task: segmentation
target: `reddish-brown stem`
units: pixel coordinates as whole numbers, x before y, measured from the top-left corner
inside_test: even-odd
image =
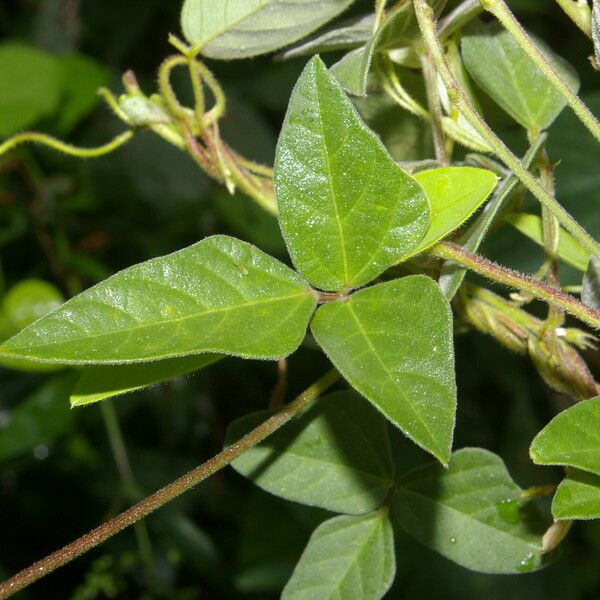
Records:
[[[232,462],[243,453],[262,441],[293,418],[299,412],[338,380],[339,376],[333,369],[325,375],[301,394],[293,401],[239,440],[209,460],[100,526],[27,568],[6,581],[0,584],[0,600],[4,600],[34,582],[100,544],[119,532],[138,521]]]
[[[458,264],[489,279],[520,291],[524,291],[539,299],[561,308],[572,315],[578,318],[595,329],[600,330],[600,313],[582,303],[574,297],[531,277],[500,265],[478,255],[469,252],[454,243],[442,242],[432,248],[431,254]]]

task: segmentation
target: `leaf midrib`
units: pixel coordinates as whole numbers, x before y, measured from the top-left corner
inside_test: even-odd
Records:
[[[296,294],[261,300],[254,302],[241,303],[234,306],[219,307],[191,314],[184,317],[155,321],[138,326],[118,329],[96,334],[82,336],[75,338],[40,344],[30,345],[27,347],[33,347],[38,349],[51,347],[61,344],[78,342],[84,340],[96,339],[119,334],[143,330],[158,326],[183,323],[189,320],[196,319],[208,315],[223,313],[242,309],[254,306],[258,306],[297,298],[299,299],[304,297],[308,298],[310,294],[306,292]],[[2,346],[0,346],[0,353],[8,356],[13,355],[17,355],[10,352],[2,351]],[[111,308],[120,309],[111,306]]]

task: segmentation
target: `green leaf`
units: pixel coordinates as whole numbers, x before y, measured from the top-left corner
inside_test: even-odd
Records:
[[[19,331],[62,304],[64,299],[60,291],[53,285],[45,281],[37,279],[27,279],[16,284],[7,292],[2,301],[2,307],[5,315],[10,319],[15,331]]]
[[[331,71],[346,91],[357,96],[366,96],[368,77],[372,62],[375,53],[409,46],[418,38],[419,30],[412,2],[406,2],[396,9],[392,11],[380,27],[368,38],[363,46],[351,51],[331,67]],[[437,15],[445,4],[447,0],[434,0],[430,4]]]
[[[368,14],[342,23],[337,27],[316,35],[297,45],[281,52],[278,58],[285,60],[301,56],[347,49],[363,44],[370,39],[373,31],[374,21],[374,14]]]
[[[565,480],[559,486],[552,503],[552,514],[556,520],[584,520],[600,518],[600,476],[582,471],[570,469]]]
[[[587,268],[590,258],[590,253],[578,243],[576,239],[566,231],[561,228],[557,254],[560,259],[579,270],[585,272]],[[544,246],[543,237],[543,226],[541,218],[538,215],[523,213],[505,215],[504,219],[524,235],[540,246]]]
[[[379,284],[355,293],[347,299],[324,304],[316,312],[311,327],[315,339],[346,379],[392,422],[414,441],[445,464],[450,456],[456,409],[456,393],[451,311],[448,303],[433,280],[425,276],[418,275]]]
[[[483,169],[467,167],[447,167],[418,172],[413,176],[422,186],[429,200],[431,212],[431,223],[427,233],[412,254],[417,254],[430,247],[456,229],[468,219],[485,201],[495,188],[498,179],[493,172]]]
[[[75,365],[144,362],[208,352],[216,352],[251,358],[274,359],[292,353],[303,339],[308,321],[316,305],[316,295],[300,277],[286,266],[247,243],[225,236],[213,236],[183,250],[130,267],[77,296],[4,343],[0,348],[4,356]]]
[[[496,218],[501,212],[519,181],[517,177],[512,172],[503,179],[494,192],[493,196],[476,220],[469,227],[460,239],[459,242],[463,248],[473,253],[476,252]],[[448,260],[442,265],[441,275],[438,280],[438,284],[448,299],[452,299],[462,284],[467,270]],[[522,159],[524,167],[529,168],[547,137],[546,133],[542,134],[535,141]]]
[[[69,373],[52,379],[45,383],[24,400],[12,411],[2,411],[0,427],[0,461],[12,458],[33,450],[38,446],[51,443],[69,430],[74,425],[74,414],[69,410],[68,397],[75,380],[73,374]]]
[[[326,290],[348,290],[368,283],[416,247],[429,226],[429,211],[427,199],[419,184],[396,165],[378,138],[364,124],[339,85],[332,77],[320,59],[316,57],[309,62],[293,91],[278,146],[275,164],[275,179],[282,231],[293,261],[300,272],[316,287]]]
[[[557,415],[535,438],[531,444],[530,451],[531,458],[536,464],[547,465],[564,465],[584,470],[600,475],[600,437],[599,433],[600,417],[600,396],[581,402]]]
[[[595,309],[600,311],[600,259],[592,256],[589,263],[584,276],[581,295],[582,302]]]
[[[285,427],[235,460],[232,465],[237,472],[249,478],[263,489],[280,497],[337,512],[361,514],[379,507],[384,501],[393,482],[393,469],[385,420],[363,399],[353,392],[340,392],[323,397]],[[273,414],[275,410],[266,410],[243,417],[232,424],[227,433],[226,445],[232,444]]]
[[[331,72],[346,91],[351,94],[362,97],[366,96],[368,76],[376,46],[377,38],[374,37],[365,45],[350,51],[331,67]]]
[[[465,64],[471,76],[489,96],[521,125],[528,130],[535,132],[545,129],[551,124],[566,105],[566,101],[561,93],[556,90],[539,68],[522,49],[510,33],[497,24],[487,25],[478,21],[470,27],[462,38],[462,53]],[[559,74],[576,93],[579,88],[579,79],[577,74],[567,62],[555,53],[541,40],[534,38],[539,49],[552,64]]]
[[[393,532],[386,512],[380,511],[374,514],[359,516],[339,516],[326,521],[315,530],[295,569],[291,578],[282,593],[282,600],[301,600],[333,598],[359,600],[377,600],[383,597],[392,584],[395,574],[395,560]]]
[[[466,568],[483,573],[507,574],[532,571],[543,566],[542,541],[543,527],[534,529],[527,506],[521,506],[521,490],[511,478],[502,460],[494,454],[482,449],[468,448],[453,453],[449,468],[445,469],[434,463],[417,468],[400,480],[393,501],[393,518],[403,529],[427,546]]]
[[[92,366],[84,368],[78,381],[70,397],[71,406],[76,407],[86,405],[112,397],[125,394],[172,379],[179,376],[193,372],[211,364],[222,358],[218,355],[210,354],[201,354],[187,357],[175,358],[139,364]]]
[[[0,46],[0,137],[5,137],[30,126],[40,119],[52,113],[57,108],[62,91],[62,71],[55,58],[31,47],[14,43],[7,43]]]
[[[284,0],[193,0],[184,0],[181,16],[181,25],[185,37],[190,43],[199,48],[204,56],[221,59],[230,59],[251,57],[273,51],[292,43],[314,31],[338,15],[351,4],[354,0],[302,0],[291,2]]]

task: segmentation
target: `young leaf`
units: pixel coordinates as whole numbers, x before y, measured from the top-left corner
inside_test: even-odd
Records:
[[[584,520],[600,518],[600,476],[582,471],[569,469],[566,479],[559,486],[552,503],[552,514],[556,520]]]
[[[363,399],[353,392],[340,392],[323,397],[285,427],[232,462],[233,468],[265,490],[286,499],[349,514],[362,514],[381,506],[392,484],[393,470],[385,420]],[[232,424],[227,433],[226,445],[230,445],[270,416],[275,411],[267,410],[243,417]]]
[[[70,373],[65,375],[61,375],[49,380],[21,402],[12,412],[6,411],[7,417],[0,426],[0,461],[14,457],[33,450],[38,446],[50,443],[66,433],[74,426],[75,420],[74,415],[69,409],[67,400],[75,380],[74,375]]]
[[[346,379],[395,425],[414,441],[445,464],[449,459],[454,427],[456,406],[456,393],[451,311],[448,303],[433,280],[425,276],[418,275],[379,284],[355,293],[347,299],[324,304],[316,312],[311,327],[315,339]]]
[[[510,33],[497,24],[487,25],[478,21],[470,27],[462,38],[462,54],[469,73],[481,88],[500,106],[521,125],[528,130],[536,132],[548,128],[566,105],[566,101],[561,93],[552,86],[544,74],[522,49]],[[570,87],[576,92],[579,88],[579,79],[577,74],[569,64],[551,50],[543,41],[536,39],[538,47]]]
[[[577,241],[570,233],[561,229],[560,234],[557,255],[560,259],[581,271],[586,271],[590,258],[590,253],[584,248]],[[543,238],[543,226],[541,218],[537,215],[524,213],[505,215],[506,221],[527,237],[539,245],[543,247],[544,243]]]
[[[404,50],[406,46],[410,46],[418,38],[419,30],[412,2],[406,2],[390,13],[382,25],[368,38],[363,46],[350,52],[331,67],[331,71],[347,92],[357,96],[366,96],[368,75],[370,70],[374,54],[383,51],[394,50],[400,48]],[[437,15],[440,12],[447,0],[431,0],[430,5]]]
[[[55,58],[36,49],[20,44],[9,43],[0,46],[0,125],[0,137],[8,136],[33,124],[39,119],[52,113],[58,106],[62,92],[63,79],[61,69]]]
[[[292,43],[314,31],[338,15],[351,4],[354,0],[301,0],[292,2],[284,0],[184,0],[181,16],[181,25],[185,37],[190,43],[199,48],[204,56],[220,59],[230,59],[251,57],[273,51]]]
[[[282,600],[307,600],[311,598],[351,598],[355,600],[378,600],[383,597],[392,584],[395,573],[395,559],[393,533],[386,511],[382,510],[374,514],[359,516],[341,516],[330,519],[319,526],[313,533],[303,554],[282,594]]]
[[[348,290],[368,283],[415,248],[424,235],[429,225],[429,209],[427,199],[419,184],[396,165],[379,139],[364,124],[346,95],[319,58],[315,57],[307,65],[293,91],[278,146],[275,165],[275,180],[282,231],[293,261],[300,272],[316,287],[326,290]]]
[[[535,438],[531,444],[530,451],[531,458],[536,464],[547,465],[564,465],[584,470],[600,475],[600,438],[598,434],[600,421],[600,396],[581,402],[557,415]]]
[[[600,259],[595,257],[591,257],[584,276],[583,281],[581,296],[582,301],[589,306],[598,310],[600,310]]]
[[[296,57],[351,48],[361,45],[368,41],[372,35],[374,23],[374,14],[368,14],[342,23],[337,27],[319,34],[295,46],[281,52],[278,56],[281,60],[285,60]]]
[[[423,188],[429,200],[431,213],[431,223],[428,231],[412,254],[417,254],[430,247],[456,229],[470,217],[483,203],[493,191],[497,181],[496,175],[490,171],[483,169],[467,167],[447,167],[418,172],[414,176]]]
[[[210,354],[201,354],[187,357],[175,358],[139,364],[89,366],[84,369],[70,397],[71,406],[76,407],[86,405],[112,397],[132,392],[200,369],[220,359],[220,355]]]
[[[435,463],[417,468],[400,480],[393,501],[393,518],[406,531],[427,546],[466,568],[483,573],[507,574],[532,571],[543,566],[542,541],[543,527],[534,530],[526,507],[521,505],[521,490],[511,478],[502,460],[494,454],[482,449],[468,448],[453,453],[448,470]]]
[[[303,339],[308,321],[316,305],[316,295],[300,277],[286,266],[247,243],[225,236],[213,236],[178,252],[130,267],[77,296],[24,330],[0,346],[0,354],[4,356],[75,365],[144,362],[208,352],[217,352],[251,358],[275,359],[293,352]]]

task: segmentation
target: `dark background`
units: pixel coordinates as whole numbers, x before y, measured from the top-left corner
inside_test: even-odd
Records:
[[[0,580],[114,515],[141,494],[151,492],[219,451],[228,422],[266,405],[276,380],[276,364],[226,359],[197,374],[114,400],[138,490],[128,492],[120,481],[99,406],[68,410],[68,375],[29,374],[0,369]],[[41,149],[23,148],[0,160],[0,252],[2,293],[23,279],[33,277],[48,280],[69,296],[125,266],[175,250],[216,232],[239,236],[286,260],[276,223],[245,199],[231,198],[199,171],[190,159],[150,133],[140,133],[127,147],[108,157],[85,161],[63,157]],[[137,537],[131,528],[30,588],[22,598],[272,598],[281,590],[313,529],[328,514],[273,498],[227,469],[146,520],[151,546],[151,565],[141,559]],[[81,53],[96,62],[98,82],[120,92],[120,73],[132,68],[146,92],[153,90],[156,68],[168,53],[167,32],[177,32],[180,2],[153,0],[3,0],[0,4],[0,43],[17,40],[54,54]],[[533,436],[566,402],[543,385],[528,359],[510,354],[490,339],[472,331],[457,338],[459,412],[455,447],[480,446],[500,453],[520,486],[557,481],[561,473],[532,467],[526,451]],[[540,573],[512,577],[476,575],[456,566],[408,538],[398,536],[396,583],[388,598],[496,599],[600,598],[600,526],[593,522],[576,524],[557,563]],[[209,62],[231,100],[223,137],[251,158],[270,163],[291,88],[305,61],[275,63],[269,57],[228,63]],[[553,127],[549,148],[552,160],[563,159],[557,171],[559,199],[600,238],[600,178],[597,146],[567,110]],[[550,0],[522,0],[510,3],[524,23],[576,66],[582,78],[582,93],[597,111],[600,107],[600,78],[587,61],[592,46]],[[90,87],[90,108],[70,127],[61,127],[61,108],[35,124],[36,129],[65,136],[72,144],[93,145],[107,140],[123,128],[102,104],[93,104],[94,86]],[[520,235],[503,228],[490,239],[487,252],[506,263],[532,272],[540,262],[540,252]],[[329,367],[320,352],[306,343],[289,361],[289,398],[305,388]],[[12,415],[31,397],[47,411],[22,413],[17,445],[8,438]],[[429,460],[419,450],[399,441],[398,460],[405,468]],[[497,110],[487,115],[500,130],[510,124]],[[372,3],[360,0],[352,10],[357,14],[367,11]],[[518,148],[519,134],[503,132]],[[592,352],[587,357],[594,366],[599,360]]]

